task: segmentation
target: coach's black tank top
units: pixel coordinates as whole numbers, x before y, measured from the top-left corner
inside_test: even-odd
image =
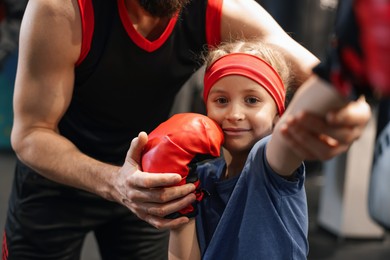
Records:
[[[130,21],[125,8],[124,0],[78,0],[83,23],[83,39],[81,55],[75,70],[75,86],[72,101],[59,126],[60,133],[68,138],[83,152],[99,160],[116,164],[122,164],[131,141],[141,131],[149,132],[168,117],[175,95],[183,84],[201,64],[199,59],[202,51],[206,50],[207,46],[219,43],[220,39],[221,0],[194,0],[176,17],[172,18],[168,26],[159,39],[150,42],[135,31]]]

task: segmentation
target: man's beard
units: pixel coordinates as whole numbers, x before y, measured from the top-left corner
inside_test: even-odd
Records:
[[[142,8],[143,8],[149,13],[154,16],[159,17],[171,17],[173,16],[186,5],[192,0],[139,0],[139,2]]]

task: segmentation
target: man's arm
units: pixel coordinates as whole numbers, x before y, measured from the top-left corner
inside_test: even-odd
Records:
[[[29,166],[54,180],[67,184],[85,189],[88,185],[80,179],[76,181],[75,173],[85,172],[82,166],[75,172],[65,165],[80,165],[76,161],[85,162],[85,158],[80,160],[78,151],[74,145],[59,135],[57,125],[68,106],[72,97],[74,74],[74,64],[78,57],[81,39],[80,20],[75,11],[69,11],[69,6],[58,1],[51,1],[37,0],[39,1],[29,1],[22,24],[20,34],[19,57],[15,86],[14,101],[14,122],[11,139],[12,145],[20,159]]]
[[[76,0],[68,1],[59,1],[37,0],[29,1],[21,27],[19,58],[14,97],[14,122],[11,138],[12,145],[18,157],[27,165],[49,179],[94,193],[106,199],[113,200],[126,206],[139,216],[159,228],[172,227],[189,220],[185,218],[166,220],[161,217],[179,210],[194,201],[195,196],[189,193],[194,192],[194,185],[190,184],[178,187],[164,188],[159,187],[173,185],[181,180],[180,175],[176,174],[149,174],[139,171],[139,166],[140,151],[145,143],[145,134],[133,142],[123,168],[103,163],[85,155],[78,150],[76,146],[67,139],[60,135],[57,125],[70,103],[72,97],[74,76],[74,65],[79,57],[81,45],[81,23]]]
[[[222,19],[221,37],[222,41],[228,41],[234,39],[258,39],[279,46],[287,57],[288,61],[292,63],[291,67],[294,71],[296,84],[300,85],[302,83],[311,75],[312,68],[319,63],[319,59],[288,35],[266,10],[253,0],[224,0],[222,11],[223,12]]]
[[[256,2],[252,0],[240,1],[242,0],[224,0],[223,4],[222,29],[221,33],[222,41],[227,41],[238,38],[257,39],[271,43],[281,47],[288,60],[291,64],[295,78],[296,84],[300,85],[308,79],[312,74],[312,68],[319,63],[319,60],[312,54],[289,36],[263,8]],[[315,160],[328,158],[347,150],[354,140],[359,138],[365,127],[371,114],[368,104],[363,100],[353,103],[331,112],[325,119],[315,114],[304,113],[305,120],[312,122],[306,124],[301,120],[291,121],[290,128],[284,132],[295,138],[291,147],[297,146],[303,149],[310,150],[314,147],[321,151],[321,154],[310,151],[305,154],[307,158]],[[313,140],[310,146],[305,140],[304,137],[309,135],[313,136]],[[300,132],[293,132],[293,126],[300,128]]]

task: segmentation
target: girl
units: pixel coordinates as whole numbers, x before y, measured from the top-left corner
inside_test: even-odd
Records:
[[[286,146],[279,126],[277,122],[285,109],[285,96],[293,75],[281,52],[274,46],[262,44],[258,42],[237,42],[224,44],[210,53],[206,59],[206,71],[204,79],[204,98],[208,116],[219,124],[223,131],[225,140],[221,157],[198,166],[198,175],[202,188],[209,193],[198,205],[199,214],[185,226],[171,230],[169,252],[170,259],[306,259],[308,248],[307,236],[308,228],[308,219],[306,197],[304,186],[305,171],[302,159]]]

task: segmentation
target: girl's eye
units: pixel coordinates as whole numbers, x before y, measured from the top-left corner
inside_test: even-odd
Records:
[[[220,97],[216,99],[216,102],[220,104],[224,104],[228,102],[227,98],[221,97]]]
[[[247,99],[246,97],[246,102],[252,104],[254,104],[261,101],[257,98],[253,97],[248,97]]]

